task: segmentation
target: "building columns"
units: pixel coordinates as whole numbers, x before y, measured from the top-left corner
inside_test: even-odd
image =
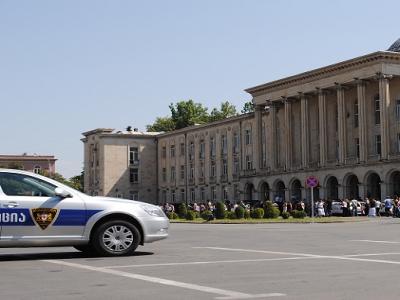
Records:
[[[309,159],[309,131],[308,104],[308,100],[302,93],[301,96],[301,152],[302,158],[301,160],[303,169],[307,168]]]
[[[326,108],[326,95],[324,91],[320,90],[318,90],[318,100],[319,122],[319,130],[320,158],[320,166],[323,167],[326,165],[327,157],[327,129],[326,125],[327,121]]]
[[[390,77],[382,74],[378,74],[379,82],[379,86],[380,108],[380,120],[381,142],[381,159],[386,160],[389,158],[390,147],[389,124],[389,115],[388,111],[390,106],[390,102],[389,81]]]
[[[344,96],[344,90],[342,86],[338,84],[337,85],[337,97],[338,119],[338,139],[339,147],[338,151],[339,157],[339,164],[343,164],[345,163],[346,153],[346,146],[347,142],[346,133],[346,114]]]
[[[261,154],[262,156],[262,112],[264,107],[260,105],[256,105],[255,108],[255,135],[256,139],[253,143],[254,147],[253,146],[254,152],[253,159],[254,163],[253,166],[257,173],[258,173],[261,167],[262,159]]]
[[[359,156],[360,162],[366,162],[368,158],[368,154],[367,133],[367,109],[365,91],[365,82],[361,80],[357,80],[357,96],[359,115],[359,120],[358,124],[359,128],[359,147],[360,151]]]
[[[270,156],[270,166],[271,170],[275,170],[277,167],[277,119],[276,121],[277,115],[277,108],[275,103],[271,102],[270,103],[269,107],[269,111],[270,117],[269,115],[270,123],[270,132],[271,130],[270,138],[270,142],[268,143],[270,148],[269,150]]]
[[[290,100],[286,99],[284,101],[285,123],[285,162],[286,170],[290,170],[292,167],[292,124],[291,120],[292,114],[292,103]]]

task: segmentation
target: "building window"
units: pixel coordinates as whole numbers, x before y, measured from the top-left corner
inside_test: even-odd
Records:
[[[162,193],[162,203],[166,203],[167,201],[167,194],[166,190],[163,190]]]
[[[222,135],[221,138],[221,153],[222,155],[226,155],[227,153],[227,139],[226,135]]]
[[[378,93],[377,96],[376,94],[374,98],[375,110],[375,124],[378,125],[379,125],[381,120],[380,119],[380,99]]]
[[[130,191],[130,199],[136,201],[140,200],[139,199],[139,192],[137,191]]]
[[[240,194],[239,190],[239,186],[240,185],[236,184],[233,186],[233,191],[234,195],[232,196],[234,196],[234,200],[237,200],[235,201],[239,200]]]
[[[194,203],[196,199],[195,198],[195,190],[193,187],[190,191],[190,195],[191,203]]]
[[[139,160],[138,152],[138,148],[136,147],[130,147],[129,150],[129,164],[132,165],[137,165],[137,164]]]
[[[166,158],[166,146],[163,146],[162,149],[161,154],[162,158]]]
[[[40,174],[41,171],[41,167],[39,166],[35,166],[33,171],[34,171],[35,174]]]
[[[252,140],[251,129],[246,129],[245,132],[245,144],[248,145],[252,144]]]
[[[184,180],[185,176],[185,167],[186,166],[182,165],[180,167],[180,179],[183,180]]]
[[[171,169],[171,175],[170,173],[171,178],[171,182],[174,182],[176,177],[176,175],[175,166],[172,166]]]
[[[193,160],[194,158],[194,143],[192,140],[189,145],[189,160]]]
[[[123,195],[123,193],[117,193],[116,196],[118,198],[124,198]]]
[[[190,164],[190,179],[194,179],[194,164]]]
[[[184,156],[185,152],[185,144],[184,143],[180,143],[180,156]]]
[[[210,139],[210,155],[211,157],[215,157],[216,149],[215,139],[216,138],[212,137]]]
[[[228,199],[228,191],[227,187],[222,187],[222,199],[225,201],[229,200]]]
[[[253,168],[252,162],[252,158],[251,155],[246,155],[246,169],[248,170],[252,170]]]
[[[204,164],[202,161],[200,164],[199,172],[199,176],[200,178],[204,178]]]
[[[240,169],[239,168],[239,159],[235,158],[233,163],[234,167],[234,174],[239,174]]]
[[[173,158],[175,157],[175,145],[171,145],[170,148],[170,157]]]
[[[356,157],[359,158],[360,158],[360,145],[359,138],[355,138],[356,152]]]
[[[210,176],[211,177],[215,177],[216,175],[216,163],[215,161],[211,161]]]
[[[228,171],[228,169],[227,160],[225,159],[223,160],[222,161],[222,175],[227,175]]]
[[[212,201],[216,201],[217,199],[217,193],[216,188],[217,187],[213,186],[211,188],[211,199]]]
[[[204,159],[205,157],[205,144],[204,140],[201,140],[200,142],[200,146],[199,144],[200,148],[199,157],[200,159]]]
[[[400,100],[396,100],[396,109],[395,107],[396,111],[395,111],[396,113],[396,120],[399,121],[400,121]]]
[[[356,129],[359,125],[359,107],[357,99],[354,104],[354,126]]]
[[[376,154],[381,155],[381,135],[376,135],[375,138],[375,148]]]
[[[239,153],[240,146],[239,142],[240,142],[238,133],[235,132],[233,136],[233,153]]]
[[[130,168],[130,183],[138,183],[139,181],[139,170],[136,168]]]
[[[176,194],[175,190],[172,190],[171,193],[171,202],[174,203],[176,202]]]
[[[162,168],[162,181],[165,182],[166,182],[167,178],[166,172],[166,168]]]
[[[397,150],[399,154],[400,152],[400,133],[398,133],[397,136]]]
[[[182,203],[186,202],[186,196],[185,191],[186,190],[182,189],[180,191],[180,198]]]
[[[203,186],[200,190],[200,199],[203,203],[205,200],[205,189]]]

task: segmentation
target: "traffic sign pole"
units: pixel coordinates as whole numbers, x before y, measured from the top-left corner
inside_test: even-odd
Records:
[[[312,185],[311,190],[311,213],[312,223],[314,223],[314,194],[313,192],[314,188]]]

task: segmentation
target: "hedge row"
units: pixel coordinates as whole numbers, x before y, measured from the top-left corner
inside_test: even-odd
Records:
[[[248,218],[259,219],[265,218],[272,219],[280,217],[280,212],[278,208],[274,206],[271,201],[266,201],[264,207],[265,208],[256,208],[249,211],[240,206],[236,207],[235,211],[226,211],[223,203],[219,201],[216,205],[215,216],[211,211],[207,210],[200,213],[188,209],[184,203],[179,204],[178,209],[178,213],[173,212],[169,212],[166,214],[169,219],[177,219],[179,218],[189,220],[193,220],[201,218],[207,221],[212,220],[215,218],[218,219],[250,219]],[[283,212],[281,216],[283,219],[287,219],[291,216],[294,218],[302,219],[306,217],[306,213],[302,211],[293,210],[290,214],[287,212]]]

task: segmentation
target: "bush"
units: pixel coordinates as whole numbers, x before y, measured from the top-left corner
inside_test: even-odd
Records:
[[[250,212],[250,216],[255,219],[262,219],[264,215],[264,209],[262,208],[257,208],[255,209]]]
[[[188,212],[187,210],[186,219],[187,220],[195,220],[196,216],[196,212],[195,212],[191,210],[189,210]]]
[[[178,215],[174,212],[167,212],[166,214],[169,219],[178,219]]]
[[[230,219],[236,219],[237,217],[235,212],[230,211],[226,213],[227,218]]]
[[[307,215],[305,211],[302,211],[294,210],[290,213],[292,214],[293,218],[304,219]]]
[[[180,218],[186,218],[187,212],[187,208],[185,203],[180,203],[178,206],[178,212],[177,212]]]
[[[273,201],[266,201],[265,203],[264,214],[264,218],[278,218],[280,214],[280,213],[279,209],[274,206],[272,202]]]
[[[207,210],[203,211],[201,214],[201,218],[207,221],[215,219],[214,218],[213,213],[211,211]]]
[[[235,208],[235,212],[236,216],[237,219],[241,219],[244,218],[245,209],[243,207],[239,206]]]
[[[220,202],[217,202],[216,204],[216,208],[215,208],[216,210],[215,215],[217,219],[224,219],[226,216],[225,206],[224,203]]]
[[[251,215],[250,216],[250,211],[246,209],[244,212],[244,218],[246,219],[250,219]]]
[[[290,213],[288,212],[283,212],[282,215],[283,220],[284,219],[288,219],[290,217]]]

